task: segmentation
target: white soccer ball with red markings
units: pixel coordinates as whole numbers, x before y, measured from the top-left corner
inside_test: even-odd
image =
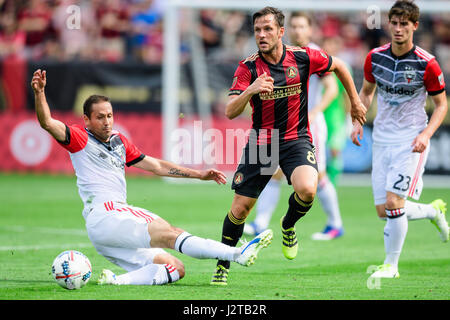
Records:
[[[92,267],[90,261],[83,253],[72,250],[61,252],[54,260],[52,266],[52,274],[56,282],[62,287],[70,290],[79,289],[86,285],[91,277],[92,273]]]

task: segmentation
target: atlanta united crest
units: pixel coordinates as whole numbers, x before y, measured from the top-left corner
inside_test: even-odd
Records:
[[[298,69],[296,67],[290,66],[290,67],[286,69],[286,74],[288,78],[294,78],[296,77],[298,73]]]
[[[244,177],[242,173],[240,172],[236,173],[236,174],[234,178],[234,183],[236,184],[240,184],[243,180]]]

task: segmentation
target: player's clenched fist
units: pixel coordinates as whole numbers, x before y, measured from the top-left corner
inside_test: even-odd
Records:
[[[39,69],[34,72],[33,77],[31,83],[31,85],[35,93],[43,92],[44,89],[46,84],[46,71],[42,71]]]
[[[266,74],[266,72],[265,72],[257,78],[249,87],[249,88],[253,94],[257,94],[262,92],[265,93],[269,93],[273,91],[274,85],[274,79]]]

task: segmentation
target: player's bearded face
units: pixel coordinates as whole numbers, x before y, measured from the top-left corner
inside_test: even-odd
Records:
[[[414,31],[417,30],[418,22],[414,23],[409,20],[403,18],[398,16],[392,16],[389,22],[389,30],[391,34],[392,42],[401,45],[412,41]]]
[[[257,46],[260,51],[265,54],[268,54],[274,51],[280,43],[282,37],[284,33],[284,27],[279,27],[273,15],[267,15],[255,19],[254,28],[254,33]]]
[[[108,102],[102,102],[93,104],[91,113],[90,118],[84,115],[85,124],[89,131],[95,135],[99,140],[103,142],[107,142],[111,136],[113,124],[113,113],[111,104]]]

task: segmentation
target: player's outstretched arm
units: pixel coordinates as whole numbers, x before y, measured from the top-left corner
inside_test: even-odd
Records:
[[[427,126],[414,140],[412,144],[413,148],[412,152],[416,152],[420,153],[424,151],[428,145],[429,141],[435,132],[439,127],[444,119],[446,115],[448,110],[447,99],[445,91],[431,97],[435,105],[435,108],[429,121]]]
[[[66,129],[65,124],[58,120],[52,118],[51,115],[50,109],[46,100],[45,92],[46,80],[46,71],[42,71],[39,69],[34,72],[33,77],[31,83],[32,88],[34,92],[35,104],[35,109],[40,126],[51,134],[56,140],[60,141],[64,141],[66,137]]]
[[[373,97],[375,91],[376,85],[375,83],[372,83],[364,79],[363,81],[363,85],[360,91],[359,96],[362,103],[368,108],[371,104]],[[363,128],[361,124],[357,121],[352,121],[353,125],[353,127],[351,135],[351,139],[354,144],[358,146],[362,146],[361,145],[359,141],[363,139]]]
[[[358,121],[362,126],[366,121],[366,115],[367,109],[359,97],[352,77],[344,62],[337,57],[333,57],[332,65],[328,71],[334,71],[336,75],[339,79],[343,85],[347,93],[350,100],[351,105],[351,109],[350,113],[353,121]]]
[[[167,161],[155,158],[146,155],[143,159],[132,166],[151,172],[159,176],[175,177],[180,178],[191,178],[203,180],[213,180],[219,184],[226,184],[226,177],[224,173],[215,169],[199,170],[192,169],[183,167]]]

